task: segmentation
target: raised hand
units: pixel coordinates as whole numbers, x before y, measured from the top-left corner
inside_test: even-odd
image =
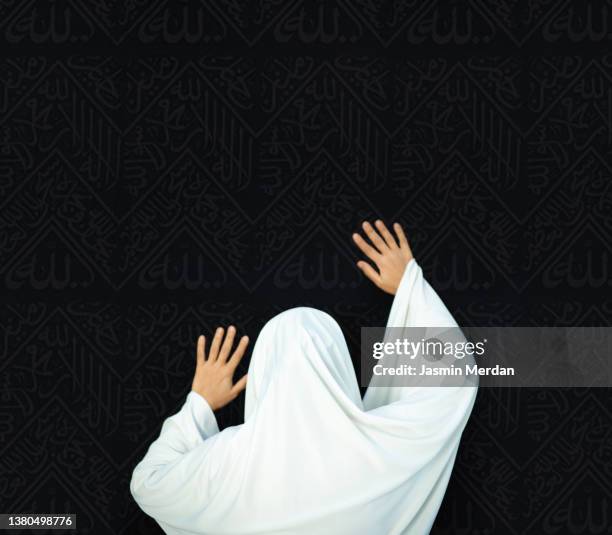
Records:
[[[222,327],[217,328],[207,358],[205,354],[206,338],[200,335],[197,342],[196,369],[191,389],[204,397],[212,409],[216,410],[228,404],[246,387],[247,375],[245,375],[234,384],[233,376],[236,369],[245,352],[249,340],[247,336],[243,336],[230,357],[236,331],[235,326],[230,326],[224,339],[224,331]]]
[[[357,265],[368,279],[385,292],[395,295],[408,262],[413,259],[413,255],[405,235],[401,226],[397,222],[393,226],[396,235],[394,237],[381,220],[377,220],[374,227],[367,221],[361,225],[365,234],[369,239],[369,243],[358,233],[353,234],[353,239],[358,247],[375,265],[377,270],[364,260],[357,261]]]

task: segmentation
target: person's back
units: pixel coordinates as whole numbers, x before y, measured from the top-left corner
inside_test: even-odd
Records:
[[[132,474],[131,493],[144,511],[153,516],[168,533],[363,534],[428,533],[444,494],[463,429],[475,398],[475,387],[390,387],[371,385],[362,401],[346,343],[338,324],[327,313],[311,308],[297,308],[281,313],[266,324],[257,339],[249,367],[244,424],[219,431],[212,410],[234,397],[241,387],[233,384],[232,375],[246,345],[243,339],[234,355],[230,355],[234,331],[222,343],[223,331],[218,331],[206,359],[203,339],[198,343],[198,367],[192,391],[180,412],[166,420],[161,433]],[[402,232],[394,246],[381,230],[386,248],[378,241],[377,256],[356,241],[372,260],[379,260],[378,286],[390,285],[396,295],[388,322],[389,327],[420,326],[452,327],[456,324],[415,263]],[[375,275],[360,265],[370,279]]]

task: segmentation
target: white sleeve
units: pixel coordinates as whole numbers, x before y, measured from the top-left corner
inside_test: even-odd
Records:
[[[143,511],[157,520],[174,524],[177,518],[187,518],[198,513],[207,502],[209,495],[208,481],[210,472],[207,466],[208,439],[220,432],[212,409],[201,395],[191,391],[179,412],[166,419],[163,423],[159,437],[151,444],[143,459],[138,463],[133,472],[130,484],[130,490],[134,499]]]
[[[456,322],[438,295],[425,279],[421,268],[413,258],[407,265],[394,299],[387,324],[388,327],[458,327]]]
[[[425,279],[421,268],[413,258],[407,265],[391,307],[387,327],[420,327],[424,328],[457,327],[456,322],[438,295]],[[462,405],[469,411],[473,403],[477,388],[473,386],[449,387],[437,387],[433,386],[420,388],[412,386],[375,386],[374,377],[364,397],[364,406],[367,411],[402,400],[447,397],[450,393],[462,399]],[[402,385],[402,379],[398,377],[394,379],[398,385]],[[386,379],[385,385],[393,384],[393,380]]]

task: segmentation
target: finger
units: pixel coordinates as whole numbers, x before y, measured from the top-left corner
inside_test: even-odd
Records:
[[[400,224],[395,222],[393,226],[399,242],[400,248],[405,248],[409,250],[410,250],[410,247],[408,241],[404,232]]]
[[[368,258],[376,263],[380,259],[380,255],[376,249],[370,245],[358,234],[354,232],[353,239],[357,246]]]
[[[245,374],[241,379],[234,384],[231,390],[231,393],[234,397],[238,395],[241,391],[245,389],[247,384],[247,380],[248,374]]]
[[[218,361],[221,363],[225,363],[229,355],[234,341],[236,330],[235,326],[230,326],[227,331],[227,333],[219,354]]]
[[[223,336],[225,330],[221,327],[218,327],[216,331],[213,339],[208,357],[208,361],[216,361]]]
[[[367,278],[371,281],[379,287],[381,283],[380,275],[371,265],[364,261],[358,261],[357,265]]]
[[[396,241],[392,235],[387,228],[383,221],[377,220],[375,223],[376,227],[383,238],[387,246],[392,249],[396,249],[398,246]]]
[[[244,355],[249,342],[249,336],[243,336],[240,341],[235,351],[229,361],[228,365],[235,369],[241,360]]]
[[[378,233],[370,223],[366,221],[362,226],[366,234],[370,240],[378,250],[381,253],[385,252],[388,248],[384,241]]]
[[[202,334],[198,338],[197,344],[196,361],[197,365],[202,365],[205,361],[205,338]]]

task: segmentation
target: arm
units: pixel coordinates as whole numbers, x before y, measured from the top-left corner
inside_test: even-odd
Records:
[[[424,278],[422,270],[414,258],[402,228],[398,223],[394,224],[395,238],[381,221],[376,221],[376,229],[366,221],[363,225],[363,229],[370,242],[369,243],[357,233],[352,236],[359,249],[376,265],[376,269],[362,259],[357,265],[371,281],[386,292],[395,295],[386,327],[420,327],[424,328],[457,327],[457,323],[437,294]],[[430,399],[446,397],[450,394],[463,399],[471,408],[476,388],[466,386],[450,388],[446,387],[390,386],[393,382],[389,377],[384,380],[385,386],[375,386],[373,378],[364,398],[364,405],[367,410],[389,404],[401,400]],[[394,379],[400,385],[405,385],[406,381],[398,377]]]
[[[142,510],[157,520],[173,525],[179,525],[181,521],[201,511],[209,496],[209,458],[211,439],[220,432],[213,411],[231,402],[246,385],[246,375],[234,385],[233,374],[245,351],[248,341],[244,336],[233,354],[229,357],[236,329],[231,326],[222,346],[223,329],[217,329],[208,357],[205,359],[205,340],[203,336],[199,337],[197,346],[196,369],[191,391],[179,412],[164,421],[159,437],[152,443],[144,457],[135,468],[130,483],[131,494]]]
[[[182,508],[183,496],[186,489],[192,488],[193,480],[205,477],[203,472],[206,448],[199,448],[206,440],[219,432],[214,414],[209,404],[200,394],[191,390],[179,412],[166,419],[163,423],[159,437],[151,444],[142,460],[138,463],[133,472],[130,484],[130,490],[134,499],[143,511],[156,519],[170,522],[174,512]],[[194,494],[192,503],[199,501]]]

